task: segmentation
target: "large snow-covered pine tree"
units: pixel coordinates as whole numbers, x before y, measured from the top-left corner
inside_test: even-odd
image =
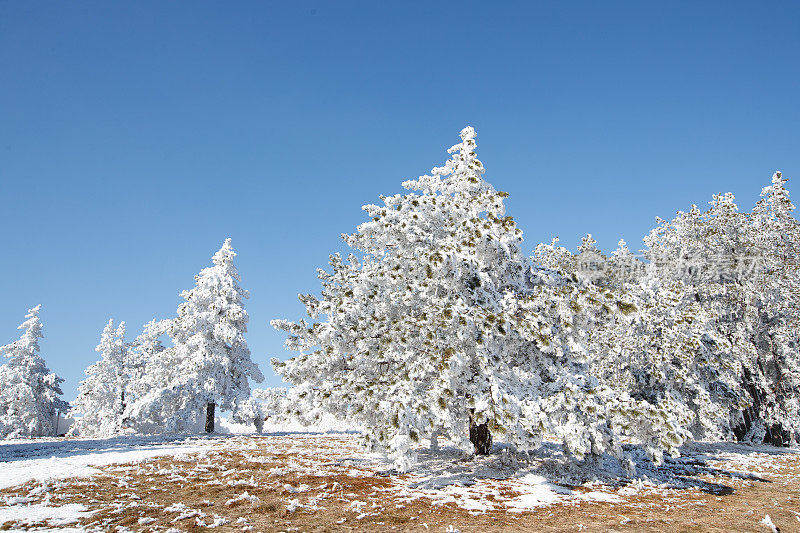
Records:
[[[28,310],[25,321],[17,328],[24,331],[19,340],[7,345],[0,347],[0,352],[8,359],[0,368],[0,437],[9,438],[51,436],[56,435],[58,415],[69,407],[60,397],[63,393],[60,387],[63,379],[50,372],[40,354],[39,339],[43,337],[39,315],[40,305]]]
[[[475,155],[475,131],[468,126],[461,133],[461,142],[450,149],[451,160],[428,175],[402,184],[412,193],[382,198],[384,204],[364,206],[371,220],[343,239],[359,254],[344,259],[337,253],[330,257],[331,272],[319,271],[323,296],[300,295],[312,322],[275,320],[272,325],[290,334],[286,346],[302,353],[286,362],[272,361],[277,372],[294,386],[288,394],[296,413],[307,419],[309,413],[330,413],[366,428],[366,444],[389,451],[403,468],[413,459],[413,442],[443,436],[462,448],[488,453],[491,434],[502,434],[505,440],[525,449],[537,446],[544,434],[557,434],[575,456],[620,450],[612,427],[623,411],[633,421],[628,427],[653,428],[657,447],[671,448],[680,443],[679,431],[663,413],[621,394],[611,395],[584,371],[584,350],[575,317],[580,307],[575,300],[586,299],[577,286],[559,282],[557,276],[534,277],[527,259],[520,251],[522,236],[511,217],[505,216],[504,197],[483,179],[484,167]],[[582,321],[590,323],[589,312],[581,312]],[[665,442],[659,442],[664,432],[671,434]]]

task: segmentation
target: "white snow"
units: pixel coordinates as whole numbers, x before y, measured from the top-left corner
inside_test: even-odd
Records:
[[[189,438],[185,437],[170,438],[160,437],[119,437],[111,439],[86,440],[68,439],[49,439],[44,441],[26,440],[16,441],[12,440],[0,441],[0,460],[3,464],[0,479],[0,490],[31,481],[44,482],[75,477],[88,477],[98,473],[99,467],[123,463],[134,463],[161,456],[200,452],[211,448],[220,441],[216,439]]]
[[[774,533],[778,533],[778,529],[777,528],[771,519],[771,517],[767,514],[759,523],[769,528]]]
[[[91,516],[92,512],[87,511],[86,507],[80,504],[67,504],[59,506],[54,506],[42,504],[28,504],[26,505],[16,505],[8,507],[0,507],[0,525],[7,523],[15,523],[18,525],[24,525],[31,526],[44,523],[48,526],[55,527],[62,526],[73,523],[82,518]]]
[[[518,490],[523,494],[507,503],[511,512],[521,512],[528,511],[540,506],[549,505],[563,499],[563,495],[571,492],[569,490],[551,483],[545,478],[541,476],[532,474],[528,474],[520,479],[515,487]]]

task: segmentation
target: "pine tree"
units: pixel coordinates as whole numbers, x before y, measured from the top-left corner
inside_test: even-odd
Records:
[[[248,315],[244,308],[244,300],[249,297],[248,292],[239,286],[240,276],[233,262],[235,256],[230,239],[226,239],[222,247],[213,257],[213,266],[204,269],[195,277],[196,287],[180,294],[186,301],[179,306],[176,318],[170,321],[168,332],[174,345],[163,353],[173,377],[168,385],[156,392],[159,398],[156,402],[164,411],[175,410],[164,417],[170,430],[184,429],[190,426],[201,409],[205,410],[205,432],[214,432],[215,407],[235,412],[250,396],[249,378],[257,382],[263,381],[263,376],[256,364],[252,362],[244,335],[247,330]]]
[[[273,326],[289,333],[287,347],[302,353],[286,362],[272,361],[277,372],[294,386],[288,394],[297,412],[327,412],[366,427],[365,442],[373,448],[387,449],[401,468],[413,461],[413,442],[443,436],[462,448],[488,453],[492,434],[502,434],[506,440],[524,448],[536,447],[545,434],[556,434],[574,456],[621,450],[612,427],[623,411],[636,421],[656,417],[624,394],[612,396],[585,372],[582,322],[591,323],[591,313],[581,312],[578,300],[591,307],[591,298],[557,275],[535,274],[520,250],[522,235],[511,217],[505,215],[504,197],[483,179],[484,167],[475,154],[475,131],[468,127],[461,132],[461,143],[450,148],[451,160],[428,175],[402,184],[413,193],[382,198],[384,204],[364,206],[371,220],[360,225],[356,233],[342,237],[358,253],[345,260],[337,253],[330,257],[331,272],[319,271],[323,296],[299,295],[312,322],[273,320]],[[681,443],[675,428],[669,427],[674,442]]]
[[[171,366],[167,349],[160,339],[166,335],[171,326],[171,320],[154,320],[146,323],[141,334],[130,344],[127,364],[129,379],[126,395],[125,423],[139,433],[157,433],[164,430],[166,425],[164,409],[160,401],[162,391],[171,387],[176,372]]]
[[[797,356],[800,343],[800,223],[793,217],[794,208],[785,185],[787,181],[779,171],[772,176],[772,183],[761,191],[761,199],[754,208],[752,216],[753,240],[758,250],[757,275],[748,277],[749,307],[753,309],[751,341],[755,350],[750,353],[755,355],[745,365],[746,384],[752,396],[752,407],[743,413],[743,423],[739,433],[752,434],[751,426],[763,425],[764,440],[777,445],[785,445],[800,441],[800,362]]]
[[[73,405],[73,414],[78,417],[71,431],[77,435],[103,437],[119,434],[126,430],[125,415],[127,398],[126,393],[130,379],[128,364],[128,347],[124,341],[125,323],[121,322],[116,329],[112,318],[105,327],[96,351],[101,354],[101,359],[86,369],[87,378],[79,385],[79,394]]]
[[[40,348],[37,340],[43,337],[39,315],[40,305],[28,310],[25,321],[17,328],[25,331],[17,342],[0,347],[0,352],[7,358],[7,362],[0,368],[0,436],[6,438],[52,436],[56,431],[56,421],[59,413],[66,410],[69,406],[60,397],[63,393],[60,387],[63,379],[50,372],[39,352]]]

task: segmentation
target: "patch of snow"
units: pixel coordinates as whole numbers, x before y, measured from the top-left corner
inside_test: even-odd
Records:
[[[514,490],[521,492],[521,495],[509,501],[508,506],[510,512],[523,512],[532,510],[538,507],[549,505],[555,503],[564,499],[564,495],[570,493],[569,489],[551,483],[545,478],[539,475],[529,474],[517,480],[519,483],[513,486]]]
[[[286,508],[287,512],[293,512],[299,508],[303,507],[299,499],[295,498],[296,499],[291,499]]]
[[[205,525],[206,527],[211,528],[215,528],[223,525],[229,523],[228,519],[225,518],[221,516],[215,514],[211,523]]]
[[[608,502],[615,503],[623,501],[619,496],[611,493],[596,491],[590,491],[592,492],[582,493],[578,495],[579,499],[588,501],[603,502]]]
[[[239,495],[226,501],[225,505],[229,506],[241,501],[255,503],[259,501],[258,497],[254,495],[251,495],[246,491]]]
[[[89,512],[83,504],[67,504],[59,506],[55,506],[40,504],[29,504],[27,505],[16,505],[8,507],[0,507],[0,525],[14,523],[21,525],[31,526],[39,524],[56,527],[73,523],[82,518],[90,517],[94,511]]]
[[[3,475],[0,479],[0,490],[35,480],[42,483],[51,480],[65,479],[73,477],[89,477],[100,472],[97,467],[121,463],[134,463],[161,456],[195,453],[206,450],[219,443],[219,439],[209,438],[161,437],[119,437],[108,439],[85,440],[73,439],[57,439],[22,441],[13,440],[0,442],[0,460],[3,464]]]
[[[759,523],[769,528],[774,533],[778,533],[778,529],[777,528],[773,522],[770,516],[767,514]]]

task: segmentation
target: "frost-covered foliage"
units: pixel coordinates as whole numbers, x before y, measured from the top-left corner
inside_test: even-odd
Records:
[[[364,439],[369,446],[389,451],[403,468],[413,459],[413,442],[442,436],[468,450],[470,429],[482,426],[521,448],[535,448],[544,436],[556,434],[575,457],[606,452],[621,453],[617,436],[628,432],[643,439],[656,459],[663,449],[674,453],[684,434],[672,412],[599,383],[588,373],[586,331],[606,319],[605,304],[625,306],[614,294],[551,271],[533,268],[521,251],[522,233],[505,213],[504,197],[483,179],[484,167],[475,154],[475,131],[468,127],[461,132],[461,143],[450,148],[451,160],[428,175],[403,183],[411,193],[382,198],[383,204],[363,207],[372,220],[359,226],[356,233],[342,237],[357,252],[344,259],[337,253],[330,257],[331,272],[319,270],[323,296],[300,295],[312,322],[275,320],[272,325],[289,333],[287,346],[303,353],[285,362],[272,361],[277,372],[294,386],[288,395],[296,412],[330,413],[367,428]]]
[[[95,349],[102,357],[84,371],[88,377],[80,384],[78,396],[72,406],[72,415],[78,418],[71,429],[71,433],[83,436],[106,437],[122,433],[127,428],[124,422],[126,407],[126,390],[130,384],[129,349],[124,340],[126,324],[122,321],[116,329],[111,318],[102,333],[100,342]]]
[[[126,425],[138,433],[155,433],[163,431],[169,425],[163,417],[165,413],[158,400],[161,396],[163,390],[171,388],[175,377],[169,366],[168,352],[161,339],[165,337],[171,326],[171,320],[154,320],[145,325],[142,332],[129,346],[128,361],[129,382],[124,420]]]
[[[762,198],[751,213],[740,213],[731,194],[715,196],[710,209],[698,216],[694,207],[690,213],[664,225],[659,235],[666,244],[659,250],[664,254],[675,253],[677,248],[688,249],[683,255],[698,254],[707,261],[708,268],[697,268],[691,273],[689,285],[695,297],[715,317],[712,326],[717,336],[729,342],[736,369],[742,376],[736,400],[751,406],[733,420],[732,430],[741,438],[753,438],[752,429],[774,444],[785,444],[797,439],[800,422],[797,400],[800,389],[800,373],[798,369],[798,348],[800,344],[800,292],[798,286],[800,247],[800,225],[792,216],[793,208],[780,172],[773,175],[772,184],[762,191]]]
[[[800,343],[800,291],[798,287],[798,259],[800,255],[800,231],[781,173],[776,173],[752,213],[741,213],[731,193],[716,195],[705,212],[694,206],[669,221],[661,220],[644,240],[643,261],[633,256],[623,241],[610,258],[603,255],[585,239],[576,256],[554,244],[538,246],[535,257],[539,264],[623,295],[629,304],[614,319],[588,331],[591,370],[602,382],[619,387],[652,404],[670,408],[696,439],[736,438],[785,445],[797,440],[800,427],[800,369],[797,356]]]
[[[258,432],[262,431],[265,420],[274,419],[286,420],[292,418],[307,421],[306,413],[302,413],[295,417],[292,408],[287,401],[287,390],[282,388],[253,389],[250,399],[240,405],[237,411],[232,417],[232,421],[244,424],[253,424]]]
[[[57,418],[59,412],[65,412],[68,406],[60,397],[63,393],[60,387],[63,379],[50,372],[39,352],[40,348],[38,340],[43,337],[41,320],[38,315],[41,305],[28,310],[25,321],[17,328],[24,331],[19,340],[7,345],[0,347],[0,352],[8,359],[0,368],[0,437],[7,438],[50,436],[55,435]]]
[[[239,286],[240,277],[233,261],[235,256],[230,239],[226,239],[222,247],[213,257],[213,266],[204,269],[195,277],[196,285],[193,289],[182,292],[181,297],[186,301],[179,306],[176,317],[168,321],[149,323],[135,345],[137,371],[141,374],[128,415],[132,423],[144,425],[155,431],[182,431],[194,428],[207,405],[213,404],[224,410],[231,410],[235,416],[238,409],[248,403],[250,392],[248,378],[261,383],[263,376],[251,357],[244,336],[247,330],[248,316],[243,303],[249,293]],[[173,345],[164,349],[158,341],[163,332],[169,335]]]

